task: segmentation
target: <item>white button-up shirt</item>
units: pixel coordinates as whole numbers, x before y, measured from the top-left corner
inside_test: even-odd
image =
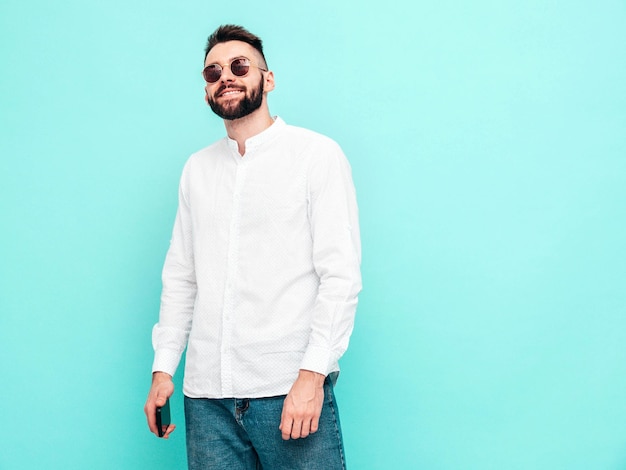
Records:
[[[191,156],[184,168],[180,183],[179,204],[172,236],[163,271],[163,288],[159,321],[153,329],[154,370],[174,374],[186,345],[187,350],[183,393],[195,398],[253,398],[287,394],[301,368],[327,375],[338,370],[338,360],[347,348],[361,285],[360,268],[360,244],[357,207],[350,167],[339,146],[332,140],[314,132],[290,126],[278,117],[269,128],[246,141],[244,157],[239,155],[236,141],[225,138]]]

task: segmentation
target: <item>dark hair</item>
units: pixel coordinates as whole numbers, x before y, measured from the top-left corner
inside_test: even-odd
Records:
[[[226,25],[222,25],[215,30],[208,38],[207,44],[205,48],[205,58],[213,47],[218,44],[230,41],[241,41],[250,45],[259,52],[264,62],[262,65],[267,66],[263,51],[262,40],[258,37],[239,25],[228,24]]]

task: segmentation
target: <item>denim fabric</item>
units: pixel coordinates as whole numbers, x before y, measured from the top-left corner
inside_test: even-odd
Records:
[[[188,462],[189,470],[211,469],[222,470],[340,470],[345,469],[345,460],[338,412],[331,382],[327,380],[324,386],[325,397],[318,431],[302,439],[284,441],[278,428],[285,396],[251,399],[197,399],[185,397],[185,409]]]

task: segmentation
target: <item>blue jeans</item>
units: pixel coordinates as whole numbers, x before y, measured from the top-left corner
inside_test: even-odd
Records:
[[[211,469],[220,470],[298,470],[345,470],[345,460],[339,418],[332,383],[327,379],[324,385],[324,402],[317,432],[301,439],[283,441],[279,428],[283,404],[285,396],[251,399],[204,399],[184,398],[185,408],[188,466],[189,470]]]

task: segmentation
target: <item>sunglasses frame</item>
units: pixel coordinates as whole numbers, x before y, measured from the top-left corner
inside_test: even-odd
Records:
[[[202,75],[205,82],[211,84],[215,83],[219,81],[222,75],[225,66],[228,66],[232,74],[237,77],[245,77],[249,72],[250,66],[257,68],[262,71],[267,72],[268,70],[258,65],[251,62],[247,57],[242,56],[234,58],[227,63],[224,64],[214,63],[207,65],[202,71]],[[241,60],[245,61],[248,68],[244,74],[239,75],[234,72],[232,68],[232,64],[236,62]],[[207,80],[205,73],[209,68],[215,68],[219,66],[219,74],[215,80],[211,81]]]

